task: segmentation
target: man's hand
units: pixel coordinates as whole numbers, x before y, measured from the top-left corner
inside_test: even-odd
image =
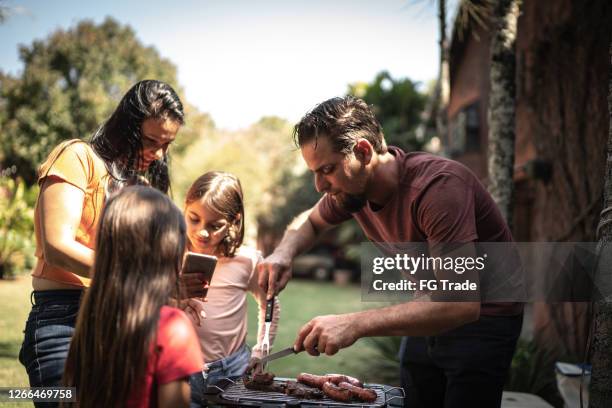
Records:
[[[264,368],[260,358],[256,357],[251,357],[248,363],[247,369],[246,369],[245,373],[249,375],[257,373],[260,373],[264,371]]]
[[[345,314],[341,315],[331,315],[315,317],[301,328],[294,343],[294,348],[297,352],[305,350],[311,355],[317,356],[321,353],[332,355],[336,354],[340,349],[345,348],[353,344],[359,337],[356,326],[357,320],[354,314]]]
[[[181,299],[190,298],[202,298],[205,302],[205,296],[207,292],[210,283],[205,280],[205,274],[201,273],[189,273],[183,274],[183,273],[179,277],[180,293]]]
[[[292,259],[274,252],[258,264],[258,284],[267,294],[267,300],[271,299],[284,289],[292,275],[291,268]]]

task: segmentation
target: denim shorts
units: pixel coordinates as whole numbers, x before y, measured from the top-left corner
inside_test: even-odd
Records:
[[[242,376],[246,370],[251,354],[250,348],[245,343],[239,350],[225,358],[206,364],[208,370],[203,372],[194,374],[190,376],[191,397],[191,408],[206,406],[206,402],[203,397],[206,392],[207,387],[214,384],[224,378],[236,379]]]
[[[59,386],[64,372],[64,367],[77,319],[82,290],[51,290],[47,291],[33,291],[31,297],[32,308],[24,329],[24,338],[19,355],[19,360],[26,369],[31,387],[42,387]],[[57,403],[35,403],[36,407],[50,407],[57,406]]]

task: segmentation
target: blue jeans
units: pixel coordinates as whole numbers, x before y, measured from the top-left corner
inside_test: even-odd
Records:
[[[24,331],[24,338],[19,355],[19,360],[26,369],[31,387],[41,387],[60,386],[65,364],[74,330],[78,313],[82,290],[52,290],[48,291],[34,291],[31,296],[34,300]],[[59,403],[35,403],[35,407],[56,407]]]
[[[195,408],[207,405],[204,396],[208,386],[213,385],[223,378],[237,379],[243,375],[246,370],[251,354],[250,349],[245,343],[239,350],[225,358],[206,364],[208,371],[191,375],[189,380],[191,389],[191,402],[190,407]]]
[[[406,337],[402,339],[402,347],[400,351],[401,373],[401,382],[406,394],[405,406],[413,408],[461,408],[465,407],[500,408],[503,388],[522,326],[523,314],[513,316],[483,316],[477,321],[454,329],[440,335],[428,337]]]

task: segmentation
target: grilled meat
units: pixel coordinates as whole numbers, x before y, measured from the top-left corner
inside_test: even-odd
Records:
[[[293,381],[288,381],[286,384],[285,394],[291,396],[304,399],[319,399],[323,398],[324,394],[320,390],[313,388],[307,387],[297,382]]]
[[[377,395],[375,391],[371,389],[356,386],[350,383],[346,382],[342,382],[338,384],[338,387],[345,389],[351,392],[352,396],[357,399],[364,402],[373,402],[377,400]]]
[[[252,376],[246,375],[243,378],[244,385],[247,389],[268,392],[273,392],[280,393],[302,399],[320,399],[326,396],[334,400],[344,402],[349,402],[353,400],[364,402],[373,402],[378,398],[375,390],[363,387],[361,381],[353,377],[337,374],[317,375],[306,373],[299,374],[297,378],[297,382],[293,381],[281,382],[274,382],[274,373],[256,372]]]
[[[364,402],[372,402],[377,399],[377,395],[375,391],[371,389],[363,387],[363,383],[356,378],[340,374],[335,374],[317,375],[306,373],[302,373],[297,376],[297,381],[306,385],[320,389],[330,398],[339,401],[347,401],[352,399]]]
[[[358,379],[357,378],[341,374],[327,374],[326,376],[330,382],[331,382],[336,385],[340,384],[342,382],[346,382],[354,386],[363,388],[363,383]]]
[[[246,389],[259,391],[280,393],[303,399],[319,399],[323,398],[323,393],[319,390],[304,386],[294,381],[288,381],[285,383],[274,383],[274,375],[270,373],[260,373],[252,376],[254,377],[243,376],[243,383]]]
[[[243,376],[243,382],[244,386],[248,389],[261,391],[265,391],[278,392],[284,393],[284,387],[279,384],[274,384],[274,374],[262,372],[253,373],[252,377],[247,375]]]
[[[302,373],[297,376],[297,381],[303,384],[320,389],[322,389],[323,384],[327,381],[326,376],[322,376],[306,373]]]
[[[275,375],[273,373],[265,372],[257,372],[252,375],[251,380],[256,383],[263,385],[270,385],[273,383]]]
[[[325,395],[334,400],[344,402],[349,402],[352,398],[353,394],[348,390],[344,388],[340,388],[340,387],[328,381],[323,384],[323,391]]]

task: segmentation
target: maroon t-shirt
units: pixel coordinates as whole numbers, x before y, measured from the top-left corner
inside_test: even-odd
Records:
[[[406,242],[451,243],[484,242],[508,242],[513,241],[511,233],[493,199],[473,173],[465,166],[455,161],[423,152],[406,153],[396,147],[390,146],[389,151],[399,163],[399,178],[396,191],[382,208],[372,209],[370,202],[354,215],[344,210],[328,194],[324,195],[318,203],[320,213],[324,220],[331,224],[337,224],[354,217],[360,225],[368,239],[374,242],[397,243]],[[522,306],[518,303],[482,303],[481,315],[509,315],[521,313]]]

